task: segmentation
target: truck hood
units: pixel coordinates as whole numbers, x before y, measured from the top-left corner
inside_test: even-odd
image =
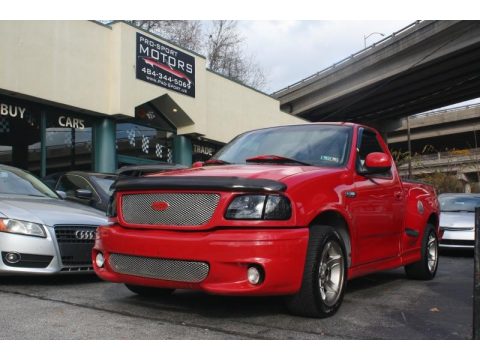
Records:
[[[61,224],[92,225],[102,225],[107,224],[107,217],[100,212],[92,208],[72,202],[64,200],[49,198],[12,195],[0,195],[0,216],[20,220],[43,224],[49,226]]]
[[[336,170],[329,168],[324,168],[313,166],[295,166],[270,164],[268,165],[231,165],[209,166],[200,167],[168,172],[159,174],[155,174],[152,176],[182,176],[191,177],[195,176],[224,177],[235,177],[251,179],[266,179],[280,181],[290,176],[308,172],[312,172],[329,173]]]

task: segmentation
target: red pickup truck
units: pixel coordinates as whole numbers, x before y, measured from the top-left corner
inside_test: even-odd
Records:
[[[438,264],[439,206],[434,189],[426,184],[401,181],[386,144],[375,130],[362,125],[347,123],[322,123],[269,128],[244,133],[233,140],[202,166],[138,178],[118,180],[109,210],[111,225],[99,227],[92,255],[95,272],[104,280],[123,283],[132,291],[141,295],[168,295],[176,289],[199,289],[209,293],[227,295],[285,295],[287,305],[292,314],[315,317],[325,317],[334,314],[342,302],[347,280],[370,273],[403,266],[409,278],[428,280],[435,276]]]

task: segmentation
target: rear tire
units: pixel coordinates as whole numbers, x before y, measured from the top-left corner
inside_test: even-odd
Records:
[[[286,304],[290,312],[295,315],[301,316],[322,318],[332,316],[339,308],[343,299],[346,284],[347,270],[347,266],[346,253],[340,235],[335,231],[333,227],[327,226],[315,225],[310,228],[310,234],[301,289],[298,293],[286,299]]]
[[[129,284],[125,284],[126,287],[131,291],[141,296],[148,297],[154,297],[167,296],[172,294],[175,290],[176,289],[161,288],[149,287],[133,285]]]
[[[434,278],[438,267],[438,240],[435,228],[432,224],[428,223],[422,240],[421,255],[421,260],[417,262],[405,266],[405,271],[408,278],[420,280],[430,280]]]

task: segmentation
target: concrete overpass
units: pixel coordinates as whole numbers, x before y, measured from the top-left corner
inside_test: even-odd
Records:
[[[405,151],[408,149],[408,125],[410,128],[410,138],[412,146],[412,153],[424,153],[424,147],[430,147],[431,151],[440,152],[457,149],[471,149],[480,146],[480,103],[470,105],[434,111],[406,117],[390,122],[383,127],[390,148]]]
[[[281,103],[281,110],[314,121],[326,121],[345,120],[370,124],[380,129],[391,120],[475,98],[480,96],[480,21],[418,21],[400,30],[388,37],[315,74],[273,94]]]
[[[408,176],[408,136],[408,128],[410,128],[410,138],[412,153],[412,175],[417,176],[437,172],[455,174],[460,179],[464,180],[466,186],[470,183],[479,183],[480,165],[480,103],[465,106],[433,111],[403,118],[397,121],[390,122],[385,128],[385,132],[390,149],[395,157],[402,159],[398,162],[400,174],[404,176]]]

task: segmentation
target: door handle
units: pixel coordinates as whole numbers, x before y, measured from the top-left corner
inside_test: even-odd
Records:
[[[394,193],[394,198],[397,200],[402,200],[403,198],[403,192],[399,191],[398,191]]]

